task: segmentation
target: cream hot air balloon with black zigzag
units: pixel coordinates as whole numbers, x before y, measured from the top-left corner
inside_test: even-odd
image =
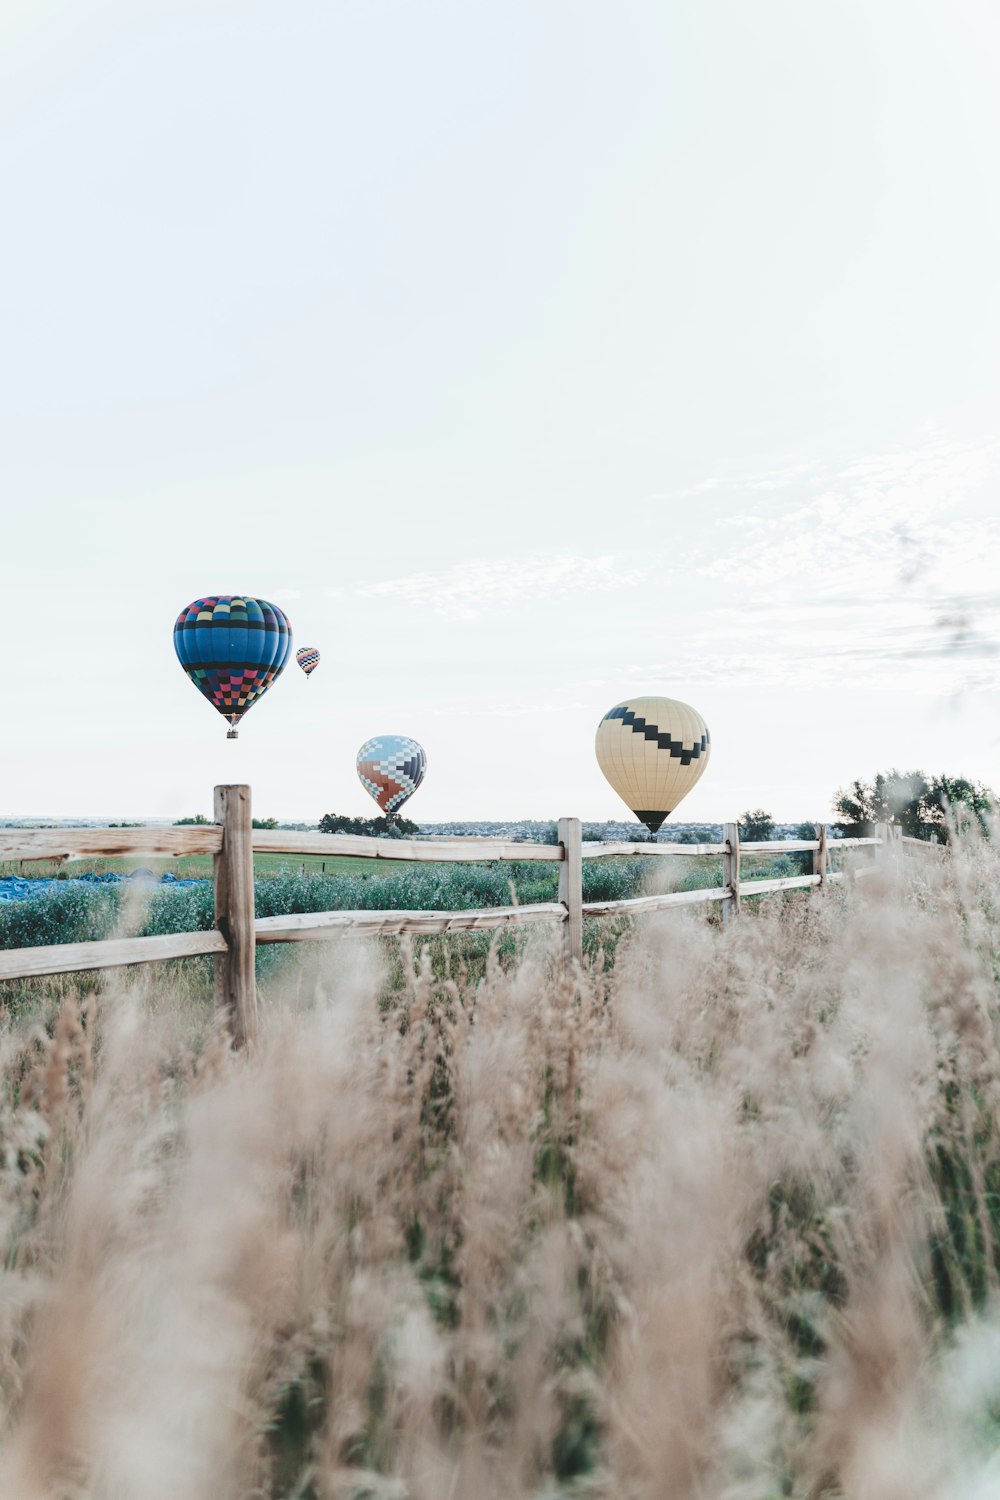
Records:
[[[653,835],[702,776],[709,760],[711,743],[708,729],[699,712],[683,702],[663,697],[637,697],[615,705],[599,723],[596,739],[596,754],[602,772],[617,793]]]

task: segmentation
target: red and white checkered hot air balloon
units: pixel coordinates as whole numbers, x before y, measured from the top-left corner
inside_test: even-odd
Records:
[[[359,777],[366,789],[386,816],[393,817],[421,784],[426,768],[426,755],[419,743],[412,738],[398,735],[375,736],[366,741],[359,750],[356,763]]]

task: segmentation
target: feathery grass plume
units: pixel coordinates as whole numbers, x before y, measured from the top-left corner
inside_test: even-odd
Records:
[[[336,942],[312,947],[267,980],[255,1055],[233,1056],[208,1004],[175,968],[123,974],[8,1016],[0,1032],[0,1492],[22,1500],[439,1499],[443,1497],[771,1500],[780,1495],[979,1500],[995,1492],[1000,1380],[1000,1061],[998,995],[1000,862],[989,840],[959,839],[946,857],[904,858],[857,883],[753,903],[725,930],[689,911],[661,912],[618,932],[614,965],[593,938],[590,967],[567,977],[555,937],[540,929],[482,945]],[[151,908],[115,912],[120,923],[149,922]]]

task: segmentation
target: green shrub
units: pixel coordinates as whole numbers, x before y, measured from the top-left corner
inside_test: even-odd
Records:
[[[111,935],[120,911],[121,887],[107,885],[85,886],[68,883],[27,900],[0,903],[0,950],[105,939]]]
[[[558,893],[558,865],[526,861],[476,865],[435,865],[362,875],[352,874],[284,874],[255,881],[255,909],[258,917],[310,912],[357,910],[461,910],[555,901]],[[111,937],[121,914],[124,886],[70,883],[33,898],[0,905],[0,950],[103,939]],[[213,926],[213,889],[209,883],[179,888],[160,886],[151,891],[138,936],[207,930]],[[583,868],[584,901],[625,900],[640,893],[643,874],[642,861],[589,861]]]

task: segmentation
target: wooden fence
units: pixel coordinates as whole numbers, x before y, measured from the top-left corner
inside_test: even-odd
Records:
[[[257,1010],[254,958],[257,943],[321,941],[346,933],[367,935],[434,934],[550,923],[563,924],[568,962],[582,960],[583,918],[638,914],[701,903],[720,903],[724,922],[739,913],[742,900],[866,875],[872,864],[837,871],[830,868],[830,850],[873,849],[876,862],[902,853],[901,831],[882,824],[876,838],[839,839],[828,845],[825,826],[817,824],[815,839],[741,843],[737,823],[725,824],[723,842],[691,845],[641,842],[583,844],[579,818],[560,818],[556,846],[500,839],[383,840],[378,838],[252,829],[250,788],[242,784],[215,787],[215,824],[189,827],[67,830],[0,830],[0,861],[68,861],[88,857],[213,855],[215,928],[203,931],[15,949],[0,952],[0,981],[100,969],[209,954],[214,955],[216,1000],[229,1017],[235,1046],[251,1043],[257,1034]],[[559,862],[558,901],[531,905],[457,911],[337,911],[256,918],[254,908],[253,853],[365,858],[390,861],[477,862],[503,860]],[[722,857],[722,886],[605,902],[583,902],[582,861],[613,856],[660,857]],[[746,881],[741,874],[742,856],[811,852],[812,873]]]

